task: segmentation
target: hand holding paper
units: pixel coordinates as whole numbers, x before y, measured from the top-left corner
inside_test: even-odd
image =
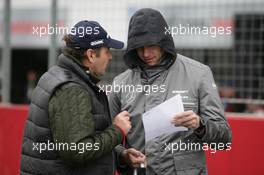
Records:
[[[146,142],[150,140],[163,134],[169,134],[174,132],[183,131],[189,130],[185,127],[180,126],[178,127],[174,126],[171,122],[172,121],[172,117],[176,114],[184,111],[182,100],[180,95],[177,95],[155,107],[148,111],[144,113],[142,118],[145,131],[145,140]]]
[[[200,125],[200,118],[197,114],[190,110],[188,111],[187,111],[179,113],[172,117],[172,119],[171,123],[175,125],[176,126],[184,126],[191,129],[197,129]]]

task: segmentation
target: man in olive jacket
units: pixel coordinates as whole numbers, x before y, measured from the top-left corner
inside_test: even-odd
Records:
[[[40,79],[33,93],[28,119],[26,120],[23,140],[20,175],[76,175],[110,175],[114,174],[115,169],[113,149],[116,145],[121,144],[125,135],[131,127],[128,112],[124,111],[118,114],[113,122],[111,120],[106,94],[95,85],[100,81],[100,76],[104,74],[108,63],[112,58],[109,48],[114,48],[119,49],[123,47],[123,43],[119,41],[111,39],[103,28],[96,21],[81,21],[72,28],[71,33],[65,36],[66,46],[58,59],[57,65],[49,69]]]
[[[218,149],[217,144],[221,149],[230,148],[231,136],[231,131],[224,115],[223,109],[214,80],[212,73],[209,67],[187,57],[176,53],[172,36],[166,30],[168,26],[161,13],[153,9],[146,8],[138,10],[130,19],[127,44],[127,48],[124,56],[124,60],[129,69],[114,78],[113,86],[122,87],[126,86],[130,88],[124,88],[117,92],[113,91],[109,96],[110,111],[113,117],[121,111],[125,110],[129,112],[132,125],[132,127],[127,136],[126,147],[120,145],[115,148],[118,155],[120,168],[126,175],[133,175],[133,168],[125,165],[136,166],[137,162],[144,163],[144,161],[140,161],[137,155],[129,153],[127,148],[133,148],[145,153],[147,160],[146,175],[203,175],[207,174],[205,153],[202,147],[204,143],[209,144],[214,149]],[[188,131],[182,131],[169,134],[164,134],[145,143],[144,127],[142,121],[142,114],[165,101],[178,94],[181,95],[185,111],[175,116],[172,116],[172,125],[188,127]]]

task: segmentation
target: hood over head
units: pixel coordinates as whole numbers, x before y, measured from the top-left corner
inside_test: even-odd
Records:
[[[124,56],[124,60],[127,66],[131,68],[137,67],[140,63],[140,59],[137,54],[136,49],[145,46],[156,45],[161,47],[164,50],[165,58],[176,59],[176,52],[172,36],[168,33],[165,33],[166,29],[168,29],[168,26],[165,20],[159,11],[152,9],[148,8],[144,8],[137,11],[135,13],[131,18],[129,24],[128,36],[127,45],[127,49]]]

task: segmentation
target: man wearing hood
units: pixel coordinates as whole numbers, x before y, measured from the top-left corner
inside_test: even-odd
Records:
[[[146,175],[169,175],[173,174],[190,175],[196,175],[207,174],[205,151],[201,147],[204,143],[211,144],[211,143],[224,145],[224,149],[228,147],[231,141],[231,130],[226,120],[215,82],[211,71],[209,67],[191,59],[176,53],[172,36],[165,32],[168,26],[164,18],[157,10],[149,9],[141,9],[131,17],[129,25],[127,49],[124,56],[124,60],[129,69],[116,77],[113,82],[113,86],[134,85],[164,87],[150,93],[145,91],[115,91],[110,94],[109,99],[110,109],[112,118],[121,111],[126,110],[130,113],[132,127],[127,136],[125,147],[120,145],[115,148],[119,162],[120,171],[129,175],[133,173],[133,167],[140,163],[145,162],[139,154],[134,153],[131,149],[138,150],[145,154],[147,163]],[[142,114],[172,97],[179,93],[182,97],[185,111],[173,117],[172,123],[178,126],[184,126],[188,128],[188,131],[182,131],[167,135],[162,135],[145,143],[145,138],[144,129],[142,121]],[[193,143],[201,149],[174,149],[171,145]]]
[[[77,23],[72,29],[71,33],[63,37],[66,44],[62,54],[59,56],[58,63],[47,71],[40,79],[37,86],[34,90],[31,101],[28,118],[25,125],[22,149],[20,175],[113,175],[115,170],[114,160],[115,156],[113,150],[115,146],[121,143],[131,126],[129,119],[129,115],[127,111],[120,112],[112,122],[111,118],[106,94],[100,90],[97,84],[104,73],[109,62],[112,58],[110,48],[120,49],[124,46],[122,42],[110,38],[105,30],[97,22],[84,20]]]

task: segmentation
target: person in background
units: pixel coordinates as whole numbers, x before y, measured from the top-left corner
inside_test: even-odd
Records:
[[[30,103],[33,91],[36,86],[37,82],[37,75],[36,71],[32,70],[29,70],[27,73],[27,78],[26,93],[26,98],[25,96],[26,100],[25,99],[26,103]]]

